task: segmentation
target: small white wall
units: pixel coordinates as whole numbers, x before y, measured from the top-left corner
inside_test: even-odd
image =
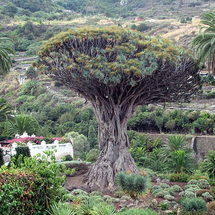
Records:
[[[41,142],[41,145],[34,145],[30,142],[27,143],[27,147],[28,146],[30,150],[31,156],[32,157],[38,154],[39,152],[42,156],[44,153],[44,151],[52,150],[56,149],[58,151],[54,152],[57,161],[66,155],[71,155],[73,158],[73,147],[71,143],[59,144],[59,141],[55,139],[54,144],[46,144],[46,142],[44,141]],[[16,152],[15,148],[17,147],[17,143],[13,143],[12,146],[12,155],[15,155],[16,153]]]

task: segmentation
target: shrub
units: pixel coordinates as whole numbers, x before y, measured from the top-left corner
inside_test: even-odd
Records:
[[[208,215],[214,215],[215,213],[215,201],[213,201],[209,203],[208,202],[207,207]]]
[[[90,197],[85,199],[81,201],[81,203],[77,206],[76,210],[76,214],[84,214],[82,215],[95,214],[102,215],[101,211],[98,210],[100,209],[104,209],[104,215],[113,213],[114,209],[112,205],[111,206],[105,203],[103,199],[101,197],[97,198],[96,196],[92,196]],[[108,209],[109,213],[107,213],[106,209],[107,211]],[[107,207],[107,209],[104,208]],[[105,212],[106,211],[106,214]]]
[[[201,189],[198,185],[194,184],[187,184],[185,187],[186,190],[192,188],[197,189],[195,190],[200,190]]]
[[[200,179],[197,183],[198,186],[202,189],[210,189],[210,185],[208,181],[204,179]]]
[[[67,155],[63,157],[62,160],[65,161],[72,161],[73,159],[71,155]]]
[[[45,201],[41,203],[41,199],[45,200],[43,194],[40,189],[41,188],[37,185],[38,181],[34,173],[31,173],[27,170],[18,170],[11,168],[10,170],[2,168],[4,169],[0,169],[0,203],[1,205],[0,210],[0,214],[25,214],[23,213],[34,214],[35,211],[37,212],[35,214],[43,214],[40,209],[45,207]]]
[[[175,192],[180,192],[184,190],[178,185],[174,185],[170,187],[170,191],[171,190]]]
[[[201,170],[204,172],[208,173],[209,177],[212,178],[215,176],[215,161],[214,163],[215,157],[215,151],[209,151],[205,156],[205,158],[201,164],[200,165]]]
[[[131,197],[131,198],[135,199],[140,195],[145,192],[149,185],[149,179],[145,176],[132,174],[128,174],[124,172],[121,172],[117,174],[115,180],[117,186],[121,188],[124,192],[128,193]]]
[[[51,204],[49,209],[48,212],[47,210],[48,214],[53,215],[72,215],[74,214],[74,210],[71,205],[71,204],[59,202],[57,203],[53,203],[52,206]]]
[[[170,177],[170,181],[173,182],[187,182],[189,175],[184,173],[174,173],[176,174],[171,174]]]
[[[115,191],[114,193],[114,197],[119,198],[121,198],[125,193],[122,191]]]
[[[198,180],[202,179],[209,180],[209,178],[207,174],[205,173],[203,173],[199,170],[195,170],[192,174],[188,179],[189,181],[193,179]]]
[[[103,196],[103,194],[99,191],[94,191],[90,193],[90,196]]]
[[[194,179],[193,179],[189,181],[188,180],[188,184],[195,185],[197,185],[198,181]]]
[[[1,206],[0,210],[0,214],[23,214],[23,212],[27,214],[36,214],[34,215],[46,214],[45,212],[49,205],[62,199],[65,193],[62,187],[65,177],[59,177],[60,169],[58,165],[52,160],[48,162],[46,158],[41,158],[38,161],[38,157],[30,158],[32,157],[25,157],[21,163],[23,155],[20,155],[18,159],[18,163],[22,168],[18,168],[13,162],[14,158],[12,158],[10,170],[4,168],[0,169],[0,175],[1,173],[0,182],[0,202]],[[65,166],[62,166],[63,171],[65,171]]]
[[[207,202],[212,201],[213,200],[213,196],[208,192],[206,192],[202,194],[203,199]]]
[[[0,167],[4,164],[3,155],[3,151],[0,147]]]
[[[212,195],[215,195],[215,187],[212,187],[211,190]]]
[[[161,210],[167,210],[169,207],[170,206],[166,203],[160,203],[159,206]]]
[[[201,214],[206,212],[207,211],[206,202],[201,198],[188,198],[184,199],[181,203],[182,210],[182,214],[193,215]]]
[[[211,99],[215,98],[215,91],[210,91],[210,92],[206,94],[206,99]]]
[[[164,198],[164,196],[169,195],[170,195],[168,189],[164,189],[166,190],[162,190],[154,194],[155,197],[158,198]]]
[[[196,197],[196,196],[195,192],[189,191],[185,191],[187,190],[180,192],[179,195],[181,197],[185,197],[189,198]]]
[[[87,196],[88,194],[88,193],[80,189],[75,189],[70,193],[74,196],[77,196],[82,195]]]
[[[175,199],[173,195],[168,194],[164,196],[164,199],[170,200],[174,200]]]
[[[160,186],[165,189],[165,188],[169,188],[170,186],[169,185],[165,183],[161,183]]]
[[[23,147],[17,147],[16,150],[16,155],[17,159],[20,155],[23,155],[23,157],[31,157],[29,147],[25,147],[21,146]]]
[[[92,149],[88,152],[86,156],[86,160],[89,162],[96,162],[99,156],[100,151],[99,150],[94,148],[95,149]]]

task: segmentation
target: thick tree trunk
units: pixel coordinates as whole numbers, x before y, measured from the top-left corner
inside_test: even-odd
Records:
[[[128,118],[127,114],[120,114],[117,108],[115,108],[112,115],[107,113],[105,109],[100,107],[100,109],[94,107],[95,112],[99,125],[99,139],[100,155],[96,163],[93,165],[85,176],[84,182],[91,187],[98,186],[101,190],[104,188],[113,188],[114,184],[114,177],[118,172],[123,171],[131,173],[131,172],[137,174],[138,170],[133,158],[131,156],[129,150],[129,142],[127,132],[127,124]]]

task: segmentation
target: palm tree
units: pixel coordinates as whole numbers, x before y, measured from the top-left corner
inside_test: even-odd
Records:
[[[12,137],[13,136],[17,133],[20,134],[24,133],[26,131],[28,134],[33,135],[31,134],[36,133],[39,131],[40,127],[37,120],[33,117],[29,115],[20,114],[20,115],[15,116],[14,121],[15,122],[8,121],[5,123],[4,134],[4,135]]]
[[[15,54],[15,50],[13,45],[13,41],[9,38],[3,37],[1,38],[0,39],[0,75],[3,75],[9,72],[12,65],[12,60],[9,54]]]
[[[6,99],[0,97],[0,134],[2,133],[4,126],[5,122],[9,120],[12,121],[13,121],[14,117],[12,115],[13,110],[13,106],[9,103],[8,103]]]
[[[215,14],[213,13],[206,13],[202,15],[201,22],[201,23],[205,26],[201,28],[200,31],[199,35],[195,37],[192,43],[192,47],[196,47],[196,52],[198,55],[199,59],[199,63],[204,63],[208,62],[208,70],[210,74],[211,68],[212,65],[212,73],[215,74]]]
[[[178,150],[183,150],[188,151],[186,150],[190,151],[190,150],[186,145],[186,137],[182,135],[169,135],[166,139],[165,143],[162,148],[163,153],[161,153],[165,156],[164,157],[168,156],[170,153]]]

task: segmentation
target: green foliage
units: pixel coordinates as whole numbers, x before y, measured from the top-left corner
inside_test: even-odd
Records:
[[[26,72],[27,78],[32,80],[36,78],[38,76],[38,72],[32,67],[29,67],[27,71]]]
[[[13,45],[13,41],[9,38],[5,37],[0,37],[0,57],[1,55],[0,62],[0,75],[4,75],[10,71],[10,67],[12,66],[12,60],[9,54],[14,54],[15,52]]]
[[[210,185],[208,181],[204,179],[200,179],[199,181],[198,179],[197,185],[202,189],[210,189]]]
[[[176,174],[171,174],[170,177],[170,181],[173,182],[187,182],[188,180],[189,175],[185,173],[174,173]]]
[[[4,134],[8,136],[15,136],[16,133],[21,134],[25,132],[26,132],[31,135],[38,132],[40,128],[40,127],[37,120],[33,117],[30,115],[26,115],[23,114],[15,116],[14,121],[15,122],[7,121],[5,124],[4,130]]]
[[[189,178],[188,181],[192,180],[190,179],[198,180],[202,179],[209,180],[208,174],[206,173],[201,172],[198,168],[197,170],[194,170],[192,174]]]
[[[0,147],[0,167],[4,164],[3,155],[3,151]]]
[[[202,171],[202,172],[206,172],[209,176],[210,178],[215,177],[215,151],[209,151],[205,156],[205,158],[201,164],[200,163],[200,167]]]
[[[213,12],[207,13],[202,14],[201,21],[201,23],[205,26],[200,29],[205,31],[202,32],[201,30],[200,33],[194,39],[192,43],[193,47],[196,47],[196,53],[198,54],[199,60],[202,63],[208,62],[208,69],[210,72],[210,67],[212,64],[212,73],[214,73],[215,69],[214,55],[215,45],[214,47],[215,27],[215,14]]]
[[[90,147],[89,142],[88,142],[86,137],[82,134],[80,134],[77,132],[71,131],[73,132],[66,133],[64,137],[70,139],[72,139],[74,142],[73,147],[75,151],[75,158],[79,158],[84,159],[86,158],[86,153],[89,151]]]
[[[187,214],[191,215],[195,215],[205,213],[207,211],[206,202],[201,198],[188,198],[184,199],[181,203],[182,210],[182,214],[189,215]]]
[[[19,169],[15,166],[12,159],[10,170],[3,166],[0,170],[1,179],[0,182],[0,191],[1,193],[0,198],[1,206],[0,210],[1,214],[13,214],[26,213],[30,214],[32,213],[37,215],[41,214],[46,214],[46,210],[51,203],[58,202],[63,196],[64,192],[62,192],[62,184],[64,181],[64,177],[59,177],[60,169],[58,165],[54,163],[54,159],[49,162],[47,160],[48,153],[47,156],[43,156],[39,161],[37,157],[32,158],[30,157],[25,157],[23,162],[23,158],[21,155],[18,159],[19,163],[18,162]],[[64,170],[65,168],[62,166]]]
[[[90,125],[88,133],[88,141],[90,145],[90,147],[91,149],[95,147],[98,143],[98,141],[97,136],[98,136],[96,131],[93,125]]]
[[[67,155],[61,159],[65,160],[63,161],[72,161],[73,159],[71,155]]]
[[[99,156],[100,151],[97,149],[92,149],[87,153],[86,157],[86,161],[91,162],[96,162]]]
[[[15,119],[12,117],[13,111],[13,106],[5,99],[0,97],[0,136],[1,136],[4,129],[5,123],[5,122],[9,121],[13,121]]]
[[[198,111],[194,111],[188,110],[189,111],[175,110],[165,110],[160,108],[153,109],[142,107],[135,112],[133,116],[129,121],[128,125],[129,129],[144,132],[149,132],[153,131],[162,132],[166,132],[170,131],[165,128],[165,124],[168,120],[173,119],[175,124],[174,132],[183,133],[195,132],[198,133],[213,134],[213,123],[215,123],[213,114]]]
[[[146,23],[142,23],[136,27],[136,30],[142,32],[146,31],[150,29],[150,25],[149,27]]]
[[[71,204],[59,202],[55,203],[54,202],[51,206],[50,204],[50,207],[48,211],[47,210],[48,214],[53,215],[75,215],[74,209],[72,208]]]
[[[78,72],[82,82],[88,81],[92,79],[101,83],[115,86],[123,80],[123,77],[134,74],[142,80],[146,74],[150,74],[158,68],[158,65],[156,59],[159,58],[164,61],[168,59],[174,62],[178,61],[182,56],[182,52],[190,57],[191,57],[186,51],[176,47],[172,43],[156,38],[151,38],[135,31],[128,29],[116,27],[104,27],[102,28],[82,28],[75,30],[69,30],[58,35],[50,39],[47,43],[43,45],[39,53],[39,59],[36,65],[44,68],[44,65],[48,65],[48,61],[57,57],[66,59],[62,68],[50,68],[46,66],[45,70],[51,74],[60,69],[70,71],[73,75],[72,82],[73,88],[76,88],[77,82],[77,73],[81,68],[82,73]],[[71,54],[63,51],[64,55],[59,55],[59,51],[55,52],[52,51],[58,46],[58,50],[64,49],[62,41],[66,42],[69,41],[73,41],[76,37],[81,41],[83,39],[90,42],[92,45],[88,48],[96,51],[98,58],[91,57],[76,46],[76,49],[70,48],[73,58],[70,58]],[[105,42],[102,47],[98,49],[90,41],[94,40],[99,37],[105,40],[111,37],[114,42],[111,46],[110,44]],[[130,78],[130,77],[128,85],[135,86],[137,83],[134,78]],[[131,57],[130,53],[136,50],[139,52],[135,54],[135,58]],[[114,61],[109,59],[114,53]],[[82,61],[86,62],[83,64],[75,63]],[[49,55],[43,56],[43,53],[47,53],[48,51]],[[163,50],[162,52],[158,52],[157,50]],[[126,41],[132,41],[129,43]]]
[[[168,136],[165,144],[162,149],[162,153],[164,158],[165,166],[166,169],[172,172],[180,173],[187,172],[191,172],[195,167],[195,161],[191,154],[192,152],[190,151],[192,150],[187,147],[186,146],[186,137],[181,135],[172,135]]]
[[[24,158],[25,157],[31,157],[29,147],[16,147],[16,156],[17,158],[20,157],[18,156],[22,154]]]
[[[140,195],[145,192],[149,185],[149,179],[145,176],[132,174],[128,174],[124,172],[121,172],[116,175],[115,180],[116,185],[121,188],[124,192],[129,194],[131,197],[131,198],[135,199]]]
[[[45,11],[53,9],[53,5],[51,0],[27,0],[23,2],[22,0],[12,0],[12,4],[13,2],[16,6],[24,9],[28,9],[32,12],[38,11],[41,10],[45,10]]]
[[[169,207],[170,206],[166,203],[160,203],[159,206],[161,210],[167,210]]]
[[[210,91],[210,92],[206,94],[206,99],[211,99],[215,98],[215,91]]]
[[[175,192],[180,192],[184,190],[178,185],[174,185],[170,187],[170,190],[173,190]]]

